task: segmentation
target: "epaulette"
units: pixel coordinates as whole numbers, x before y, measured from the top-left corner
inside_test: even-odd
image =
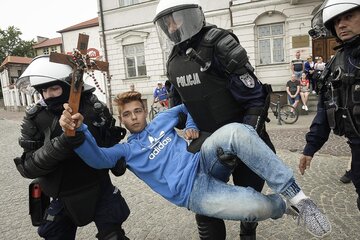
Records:
[[[204,37],[204,41],[203,44],[207,46],[211,46],[215,45],[220,38],[220,37],[229,33],[224,30],[225,29],[217,28],[212,28],[208,31],[207,31]]]
[[[26,116],[28,118],[33,118],[38,113],[42,110],[46,108],[47,107],[43,106],[39,103],[35,103],[28,105],[25,110]]]

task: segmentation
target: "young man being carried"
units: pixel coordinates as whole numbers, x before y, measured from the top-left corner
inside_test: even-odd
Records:
[[[78,113],[71,116],[71,110],[67,104],[59,123],[65,129],[75,129],[84,134],[76,134],[80,138],[85,138],[83,144],[74,151],[91,167],[98,169],[114,167],[119,157],[124,157],[129,170],[142,180],[153,190],[169,201],[181,207],[185,207],[196,213],[216,218],[254,222],[270,218],[274,219],[281,218],[287,209],[286,203],[280,195],[281,194],[289,201],[291,206],[288,210],[302,218],[308,231],[315,236],[321,237],[331,232],[331,226],[326,216],[320,212],[316,205],[306,196],[295,181],[292,170],[283,163],[258,136],[255,130],[250,126],[244,124],[234,123],[226,125],[213,133],[203,144],[200,151],[194,154],[187,151],[187,142],[177,134],[174,127],[178,122],[178,114],[182,112],[188,115],[185,133],[185,138],[194,139],[198,137],[198,131],[184,105],[180,105],[161,113],[151,122],[147,125],[146,118],[147,114],[141,98],[141,94],[137,92],[126,92],[116,97],[121,121],[131,134],[128,138],[128,143],[122,143],[110,148],[102,148],[98,147],[83,121],[82,115]],[[265,179],[268,185],[275,193],[266,195],[260,193],[251,188],[247,188],[226,184],[232,172],[240,158],[249,168],[261,177]]]

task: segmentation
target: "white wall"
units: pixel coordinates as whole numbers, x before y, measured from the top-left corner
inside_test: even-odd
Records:
[[[83,29],[67,32],[62,33],[63,45],[64,49],[64,53],[72,52],[75,47],[76,49],[79,33],[89,35],[88,49],[93,48],[99,51],[100,55],[100,60],[104,60],[103,54],[103,50],[102,50],[100,45],[99,26]],[[104,92],[106,93],[106,79],[103,74],[99,71],[95,71],[95,77],[99,84],[100,88]],[[107,101],[106,94],[103,94],[97,87],[95,93],[99,100],[106,103]],[[84,82],[92,86],[96,87],[93,79],[88,75],[84,73]]]

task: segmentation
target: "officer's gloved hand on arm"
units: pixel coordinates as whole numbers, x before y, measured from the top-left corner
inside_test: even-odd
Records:
[[[110,132],[111,132],[113,137],[114,137],[116,142],[120,142],[125,137],[127,132],[125,128],[117,126],[114,126],[110,127]]]
[[[122,176],[126,171],[126,162],[124,157],[121,157],[117,162],[115,166],[115,167],[112,168],[111,171],[113,174],[113,175],[119,177],[117,176]]]
[[[80,127],[83,122],[84,118],[80,113],[77,113],[73,115],[71,115],[72,110],[66,102],[64,105],[64,109],[63,113],[60,118],[59,122],[61,127],[65,130],[67,129],[70,130],[74,130],[79,127]],[[80,145],[81,145],[85,138],[84,134],[81,132],[76,132],[76,135],[73,137],[69,137],[64,134],[61,135],[67,143],[72,144],[73,144],[73,148],[75,148]],[[121,157],[117,162],[114,168],[111,169],[112,173],[116,176],[120,176],[124,174],[126,170],[126,162],[124,157]],[[126,135],[126,130],[120,127],[119,127],[118,131],[125,131],[124,135],[125,133]]]
[[[83,132],[76,132],[75,136],[66,136],[64,133],[58,137],[59,144],[60,144],[65,148],[69,149],[73,149],[78,147],[84,142],[85,138],[85,136]]]

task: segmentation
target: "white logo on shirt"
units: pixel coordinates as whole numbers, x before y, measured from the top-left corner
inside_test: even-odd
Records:
[[[154,159],[167,144],[173,140],[169,137],[164,138],[166,139],[160,140],[165,134],[165,132],[163,131],[161,131],[158,138],[150,136],[148,137],[150,144],[150,146],[149,147],[153,149],[153,150],[149,156],[149,159]]]
[[[148,139],[150,143],[150,144],[149,148],[153,148],[154,146],[158,144],[159,140],[165,135],[165,132],[163,131],[161,131],[158,138],[151,136],[148,137]]]

